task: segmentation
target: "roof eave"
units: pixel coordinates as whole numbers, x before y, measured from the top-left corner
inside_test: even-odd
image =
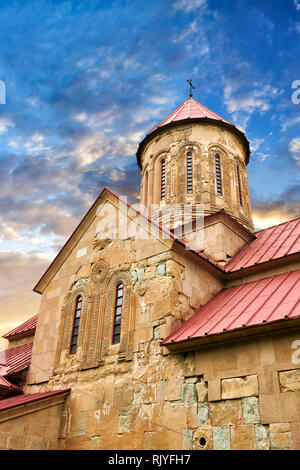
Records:
[[[36,327],[32,328],[22,332],[14,334],[11,334],[11,335],[8,333],[2,336],[4,338],[8,340],[9,341],[13,341],[21,339],[25,337],[29,337],[34,335],[35,333]]]
[[[147,134],[144,138],[139,144],[136,154],[137,159],[137,163],[140,169],[142,169],[141,162],[141,155],[146,145],[157,135],[162,131],[173,127],[179,124],[200,122],[204,123],[212,123],[218,126],[226,128],[230,130],[241,140],[245,147],[246,153],[246,166],[249,162],[250,156],[250,145],[244,133],[232,124],[230,124],[223,120],[214,119],[206,117],[200,117],[198,118],[188,118],[180,120],[173,121],[160,127],[156,127],[153,131]]]
[[[230,331],[225,331],[210,335],[178,341],[167,342],[164,344],[164,339],[159,345],[166,347],[171,352],[175,352],[188,351],[198,349],[212,345],[220,345],[229,341],[238,341],[242,339],[271,334],[275,332],[287,331],[287,330],[291,329],[295,330],[300,328],[300,314],[296,317],[290,318],[284,318],[272,322],[268,322],[260,324],[247,326]]]

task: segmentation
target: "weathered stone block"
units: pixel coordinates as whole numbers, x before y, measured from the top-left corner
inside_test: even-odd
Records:
[[[157,433],[152,431],[147,431],[145,432],[144,433],[144,449],[147,450],[154,450],[156,449],[156,445]]]
[[[183,402],[186,404],[193,404],[197,402],[197,396],[196,387],[194,383],[185,383],[183,387]]]
[[[182,395],[183,379],[171,379],[166,382],[165,391],[165,400],[170,401],[180,400]]]
[[[249,375],[251,376],[241,377],[237,378],[223,379],[221,384],[222,390],[222,399],[230,399],[246,397],[251,396],[258,396],[258,380],[257,375]]]
[[[206,402],[208,398],[208,388],[207,383],[202,380],[201,382],[196,383],[196,388],[197,392],[198,402]]]
[[[214,428],[213,433],[213,449],[216,450],[230,450],[230,430],[229,426],[218,426]]]
[[[209,380],[208,383],[208,401],[217,401],[221,400],[221,384],[220,380]]]
[[[166,275],[166,264],[164,263],[160,264],[158,264],[156,268],[157,270],[157,272],[158,274],[163,276]]]
[[[130,407],[127,407],[122,410],[119,416],[118,431],[120,433],[129,433],[130,431],[130,418],[131,420],[130,413]]]
[[[182,440],[182,449],[185,450],[192,450],[193,446],[193,429],[183,429]]]
[[[154,339],[160,339],[160,326],[155,326],[157,327],[153,328],[153,333]]]
[[[300,369],[296,369],[288,371],[280,372],[279,373],[279,380],[280,384],[281,392],[298,391],[300,391]]]
[[[194,375],[195,361],[195,353],[193,352],[189,352],[187,355],[187,356],[184,363],[184,373],[186,377],[193,375]]]
[[[86,434],[87,416],[87,412],[85,411],[81,411],[83,412],[79,412],[75,435],[78,436],[83,436]]]
[[[165,400],[165,396],[166,380],[162,380],[158,383],[157,394],[157,401],[160,403],[164,401]]]
[[[209,413],[211,424],[214,426],[233,425],[242,424],[242,408],[240,400],[230,400],[228,401],[222,401],[214,403],[209,403]]]
[[[193,435],[193,447],[192,445],[193,450],[209,450],[213,449],[213,434],[212,427],[210,426],[201,426],[194,430]]]
[[[146,384],[146,385],[143,390],[143,402],[146,403],[152,403],[156,402],[156,384]]]
[[[254,424],[255,434],[255,450],[269,450],[270,448],[269,430],[269,426],[260,424],[256,424],[255,426]]]
[[[209,408],[208,403],[198,403],[197,423],[198,426],[204,426],[209,424]]]
[[[256,424],[260,423],[259,402],[257,397],[248,397],[242,399],[243,413],[243,419],[245,424]]]
[[[177,278],[179,278],[182,272],[183,272],[183,268],[180,264],[173,260],[168,260],[166,263],[166,274],[167,276],[171,276]]]
[[[254,425],[239,425],[231,427],[231,450],[253,450],[255,445],[255,436]]]
[[[270,435],[271,449],[278,450],[294,450],[292,435],[289,423],[271,423],[270,426]]]

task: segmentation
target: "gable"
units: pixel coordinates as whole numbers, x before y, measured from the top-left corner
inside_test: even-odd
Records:
[[[75,230],[60,251],[47,270],[33,289],[36,292],[41,294],[62,267],[66,260],[71,256],[73,256],[78,259],[84,257],[86,258],[92,254],[88,250],[87,245],[101,244],[101,239],[106,241],[111,240],[133,238],[143,240],[149,240],[153,239],[160,240],[170,246],[174,240],[174,235],[149,219],[138,211],[132,206],[109,190],[106,187],[101,193]]]

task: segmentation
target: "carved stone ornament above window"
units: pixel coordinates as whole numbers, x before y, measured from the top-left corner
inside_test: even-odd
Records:
[[[106,246],[112,242],[112,239],[109,238],[101,239],[96,236],[95,237],[93,245],[93,248],[96,249],[101,250],[105,248]]]
[[[99,260],[93,267],[92,269],[91,278],[91,282],[94,284],[98,284],[104,281],[107,276],[109,268],[107,263],[103,260]]]

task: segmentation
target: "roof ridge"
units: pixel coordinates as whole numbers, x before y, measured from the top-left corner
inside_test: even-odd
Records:
[[[210,113],[216,116],[221,120],[225,122],[227,122],[233,125],[234,125],[234,124],[227,120],[223,118],[215,112],[211,110],[204,105],[198,101],[196,100],[192,97],[192,98],[199,107],[200,105],[200,108],[203,108]]]
[[[15,336],[17,336],[28,331],[32,330],[36,328],[35,319],[39,318],[38,317],[38,314],[35,314],[35,315],[29,318],[14,328],[4,335],[1,337],[5,338],[9,338]],[[26,325],[27,324],[32,325],[27,328],[25,327]],[[23,327],[24,327],[24,329],[20,329]],[[31,321],[32,323],[32,324],[30,323]]]

